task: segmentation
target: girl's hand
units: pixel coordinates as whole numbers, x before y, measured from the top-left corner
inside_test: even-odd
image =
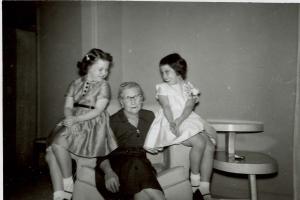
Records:
[[[174,121],[175,125],[176,123],[176,128],[178,129],[182,122],[183,121],[179,118],[176,118]]]
[[[173,134],[177,136],[179,136],[179,130],[175,122],[171,122],[173,123],[170,123],[170,129]]]
[[[176,125],[177,136],[179,136],[179,128],[181,124],[183,121],[179,118],[175,119],[174,121]]]
[[[80,134],[78,125],[74,124],[76,125],[72,125],[71,127],[67,127],[71,130],[71,133],[78,136]]]
[[[178,135],[176,133],[176,123],[175,122],[171,122],[170,124],[169,122],[170,130],[174,135]]]
[[[73,125],[78,122],[77,119],[77,117],[73,116],[72,116],[65,118],[63,121],[63,125],[67,127],[71,127]]]

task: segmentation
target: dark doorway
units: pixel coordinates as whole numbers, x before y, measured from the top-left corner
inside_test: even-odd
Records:
[[[30,170],[32,163],[32,149],[33,141],[36,135],[37,119],[37,70],[36,35],[37,31],[36,8],[36,2],[28,2],[2,1],[3,19],[3,153],[4,181],[4,196],[6,197],[11,189],[19,181],[15,180],[26,171]]]

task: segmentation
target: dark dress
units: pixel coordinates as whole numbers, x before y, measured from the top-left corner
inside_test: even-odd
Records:
[[[96,184],[97,188],[101,194],[106,200],[115,199],[132,199],[133,195],[147,188],[157,189],[162,191],[162,189],[156,178],[156,173],[149,160],[147,159],[145,150],[143,148],[144,141],[150,126],[154,118],[153,112],[146,110],[140,110],[139,115],[139,120],[137,128],[129,123],[123,109],[122,109],[110,117],[110,125],[116,137],[118,148],[105,158],[99,158],[98,157],[96,171]],[[119,178],[120,184],[120,192],[115,194],[108,191],[105,186],[104,174],[98,165],[106,158],[108,158],[112,168],[115,171]]]
[[[58,135],[64,136],[68,144],[65,148],[70,152],[76,155],[84,157],[93,157],[104,156],[108,154],[117,147],[115,139],[113,134],[109,126],[109,114],[105,110],[101,114],[92,119],[76,123],[76,124],[71,127],[64,127],[60,121],[51,133],[49,137],[47,142],[49,146]],[[74,102],[73,114],[76,116],[84,114],[91,111],[91,109],[94,109],[97,99],[110,99],[110,88],[108,82],[104,80],[98,81],[92,81],[88,82],[86,76],[77,79],[72,82],[69,86],[65,96],[68,97],[72,97]]]

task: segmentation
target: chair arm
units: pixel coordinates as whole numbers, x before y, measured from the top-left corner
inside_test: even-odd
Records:
[[[77,180],[85,183],[95,187],[96,186],[95,181],[95,169],[89,166],[84,166],[84,165],[80,167],[77,172]]]
[[[76,181],[74,186],[74,190],[72,200],[105,200],[95,187],[94,187],[90,185],[80,181]]]
[[[156,171],[158,173],[159,173],[167,169],[167,167],[163,164],[159,163],[156,163],[152,164],[152,165]]]
[[[158,173],[157,176],[159,182],[162,188],[165,189],[169,187],[173,186],[177,184],[188,180],[188,176],[187,178],[185,171],[185,168],[181,166],[177,166],[163,171]]]

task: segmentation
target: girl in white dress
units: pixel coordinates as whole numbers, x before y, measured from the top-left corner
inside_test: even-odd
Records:
[[[164,83],[156,85],[156,96],[161,106],[161,108],[157,114],[155,119],[151,126],[144,144],[144,148],[150,152],[154,153],[166,146],[177,144],[182,144],[186,146],[192,147],[190,151],[190,163],[191,173],[190,177],[194,192],[199,188],[199,189],[205,199],[211,199],[210,190],[210,181],[212,172],[213,158],[216,141],[216,133],[215,129],[193,111],[195,104],[199,101],[200,92],[189,82],[184,79],[186,78],[187,66],[186,62],[179,54],[175,53],[162,58],[159,64],[162,78]],[[200,178],[200,172],[201,174],[201,181]]]

